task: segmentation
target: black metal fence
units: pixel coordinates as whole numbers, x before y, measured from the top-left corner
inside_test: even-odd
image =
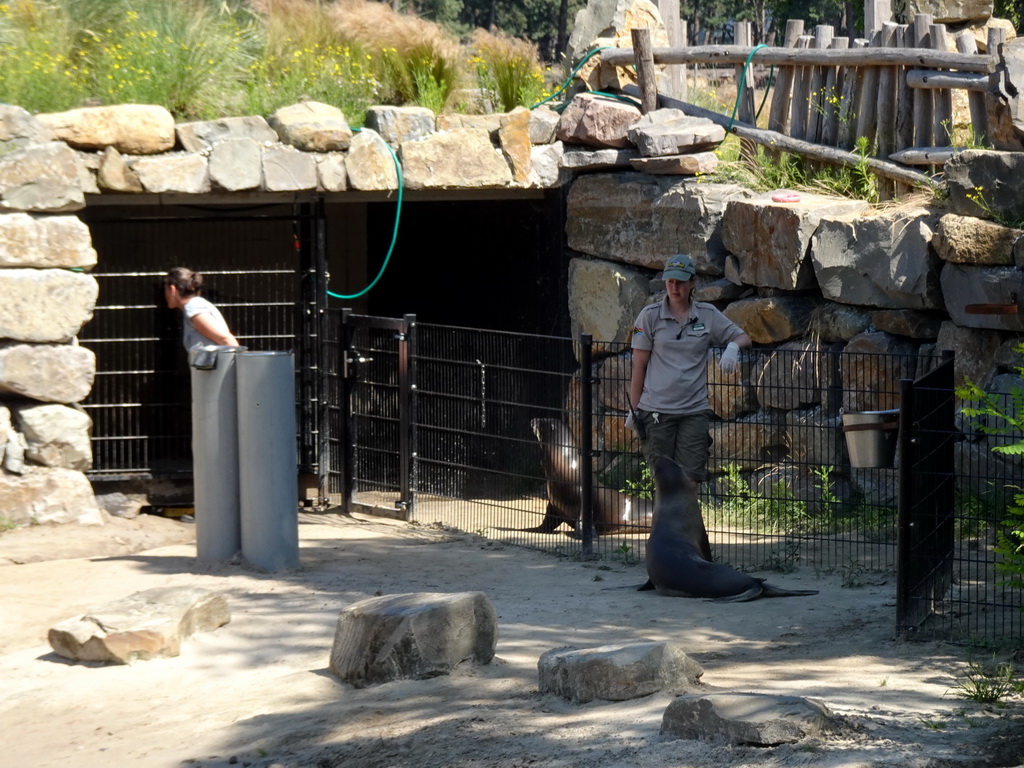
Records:
[[[580,370],[588,340],[516,334],[418,323],[407,317],[405,328],[349,331],[351,416],[346,441],[352,453],[348,486],[339,475],[330,482],[353,507],[478,534],[492,545],[515,544],[563,555],[641,561],[652,489],[632,431],[623,426],[631,363],[626,345],[592,342],[590,369]],[[745,352],[740,375],[726,376],[709,364],[709,399],[713,413],[710,476],[700,489],[703,510],[716,559],[743,569],[784,572],[799,567],[838,573],[849,588],[897,577],[901,452],[894,443],[896,433],[868,433],[891,464],[875,467],[852,466],[841,414],[899,410],[901,383],[925,377],[940,366],[941,356],[926,349],[891,355],[853,351],[849,346],[797,343]],[[993,545],[1018,467],[992,454],[986,438],[963,423],[940,437],[931,426],[920,424],[915,438],[928,444],[951,441],[956,459],[947,494],[955,518],[956,538],[951,552],[938,555],[950,576],[928,595],[926,615],[914,620],[915,635],[1004,639],[1024,637],[1024,594],[1001,585]],[[536,420],[554,420],[567,426],[562,447],[575,456],[576,486],[586,486],[585,469],[592,475],[595,508],[613,507],[628,516],[619,530],[591,536],[557,517],[551,527],[542,446],[530,425]],[[411,400],[402,407],[394,364],[406,353]],[[915,474],[924,486],[940,487],[934,467]],[[412,458],[403,470],[399,442],[409,444]]]

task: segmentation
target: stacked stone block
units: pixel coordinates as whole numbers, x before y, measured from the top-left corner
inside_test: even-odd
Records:
[[[87,273],[97,264],[88,229],[73,213],[84,206],[82,183],[87,171],[75,152],[55,139],[48,127],[18,107],[0,106],[0,298],[0,446],[0,526],[19,526],[47,522],[102,523],[102,516],[84,472],[91,467],[90,418],[78,405],[90,392],[97,367],[93,353],[77,344],[77,334],[92,315],[98,293],[97,281]]]

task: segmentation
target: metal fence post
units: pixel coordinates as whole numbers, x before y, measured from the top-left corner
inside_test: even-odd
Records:
[[[592,463],[593,447],[593,374],[592,370],[593,338],[591,334],[580,334],[580,353],[581,411],[579,444],[581,513],[582,557],[587,558],[592,556],[596,532],[594,528],[593,467]]]
[[[400,497],[396,505],[404,511],[406,520],[411,518],[415,484],[414,480],[416,448],[415,441],[415,400],[416,314],[404,314],[403,319],[403,330],[398,333],[399,423],[399,481]]]
[[[914,448],[913,425],[914,421],[913,404],[914,381],[910,379],[900,379],[900,403],[898,445],[899,468],[897,473],[898,481],[897,512],[898,521],[897,528],[896,618],[896,635],[901,639],[907,639],[911,628],[907,620],[910,609],[909,559],[911,555],[910,548],[913,520],[912,510],[913,500],[910,496]]]

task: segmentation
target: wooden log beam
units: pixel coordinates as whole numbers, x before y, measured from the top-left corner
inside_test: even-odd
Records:
[[[888,155],[890,160],[906,165],[941,166],[952,156],[965,150],[965,147],[912,147]]]
[[[757,144],[777,150],[795,153],[817,160],[847,167],[859,167],[864,164],[880,176],[913,185],[924,185],[930,188],[942,187],[942,182],[920,172],[878,158],[866,157],[843,150],[814,144],[779,133],[735,121],[730,128],[730,118],[707,109],[661,95],[660,100],[661,106],[679,109],[689,116],[706,118],[730,130],[738,136],[749,140]],[[627,86],[623,89],[628,95],[639,96],[636,86]]]
[[[964,54],[933,50],[925,48],[888,49],[868,48],[840,50],[830,49],[825,50],[768,47],[759,49],[753,54],[752,63],[803,66],[905,66],[925,68],[951,69],[967,72],[990,73],[995,71],[995,59],[987,54]],[[752,47],[722,45],[724,46],[694,46],[686,48],[653,48],[655,64],[687,64],[708,63],[716,65],[743,64],[752,51]],[[600,55],[604,63],[621,66],[633,65],[634,61],[633,51],[629,48],[603,50]]]
[[[987,75],[971,73],[941,72],[930,70],[921,70],[916,69],[907,71],[907,82],[911,88],[934,89],[961,89],[971,91],[983,92],[987,89],[989,79]]]

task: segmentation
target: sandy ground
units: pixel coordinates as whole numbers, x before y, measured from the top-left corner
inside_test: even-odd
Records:
[[[844,589],[840,577],[802,572],[767,576],[782,587],[819,589],[820,595],[732,604],[667,597],[623,588],[645,579],[641,565],[574,562],[438,528],[359,517],[303,514],[300,525],[302,566],[294,571],[268,575],[243,564],[198,564],[190,524],[148,516],[92,529],[66,526],[10,531],[0,536],[0,714],[4,768],[151,766],[409,767],[616,766],[663,768],[682,766],[890,766],[1017,765],[1024,762],[1024,704],[1018,696],[1002,707],[986,707],[955,696],[967,659],[991,660],[991,653],[935,643],[902,643],[893,641],[893,584]],[[732,747],[661,737],[659,729],[670,691],[623,703],[593,702],[579,707],[537,690],[537,658],[550,648],[589,647],[644,639],[679,642],[703,667],[707,690],[767,692],[815,697],[831,708],[843,725],[835,735],[775,748]],[[341,683],[326,669],[339,611],[354,602],[380,593],[484,590],[496,607],[500,634],[494,663],[432,680],[396,682],[360,690]],[[233,620],[217,631],[192,636],[179,657],[112,666],[69,662],[51,652],[45,635],[52,624],[142,589],[167,585],[202,586],[227,595]]]

